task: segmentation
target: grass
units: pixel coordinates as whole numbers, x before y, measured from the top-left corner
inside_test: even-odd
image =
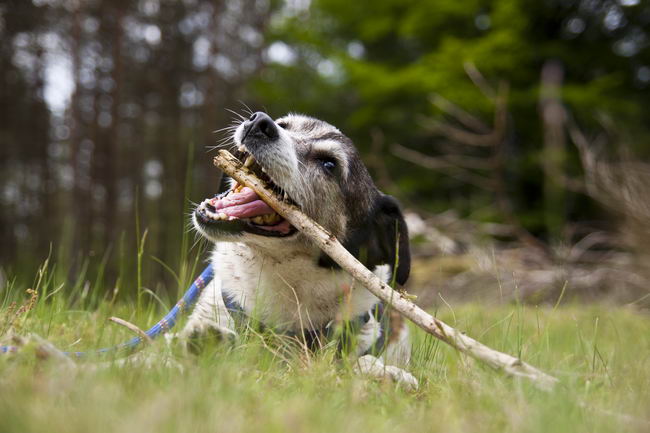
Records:
[[[412,370],[422,383],[419,391],[409,394],[393,384],[359,378],[352,373],[350,362],[337,360],[332,349],[309,355],[285,338],[247,333],[234,346],[208,341],[200,355],[185,355],[174,345],[168,346],[161,338],[144,352],[155,360],[153,367],[134,362],[122,367],[109,363],[100,368],[88,363],[72,369],[53,361],[40,361],[29,347],[16,356],[0,356],[0,432],[281,432],[286,431],[367,432],[613,432],[650,430],[650,318],[631,309],[597,306],[536,307],[517,305],[493,307],[465,305],[438,311],[439,317],[492,347],[516,355],[562,379],[554,392],[541,392],[525,381],[510,379],[461,356],[452,349],[415,329]],[[114,314],[147,329],[164,313],[161,303],[170,304],[173,300],[142,297],[142,309],[78,283],[74,292],[44,267],[33,284],[41,296],[20,314],[8,314],[11,301],[28,299],[22,287],[10,282],[0,294],[0,334],[7,332],[10,321],[19,333],[35,332],[64,350],[82,350],[109,345],[132,337],[129,331],[105,320]],[[156,360],[170,355],[175,362],[170,366]]]

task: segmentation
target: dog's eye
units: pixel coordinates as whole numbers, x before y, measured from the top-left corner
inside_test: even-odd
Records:
[[[322,167],[326,170],[331,173],[335,171],[336,166],[336,162],[334,160],[326,158],[322,158],[318,160]]]
[[[288,125],[286,122],[282,121],[280,122],[276,122],[277,126],[278,126],[283,129],[286,129]]]

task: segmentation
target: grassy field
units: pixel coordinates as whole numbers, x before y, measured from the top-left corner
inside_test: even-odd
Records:
[[[354,376],[350,362],[338,360],[331,349],[312,355],[286,339],[249,333],[232,346],[209,341],[199,355],[188,355],[161,339],[143,351],[154,365],[132,362],[125,365],[84,363],[73,368],[53,361],[39,360],[29,346],[18,355],[0,355],[0,432],[283,432],[423,432],[597,432],[650,431],[650,317],[629,309],[600,306],[535,307],[516,305],[493,307],[468,305],[447,307],[435,314],[493,348],[514,354],[560,378],[561,383],[553,393],[540,392],[527,382],[511,379],[468,360],[450,348],[414,330],[413,372],[421,382],[420,390],[412,394],[392,385]],[[9,314],[11,301],[25,290],[8,283],[0,313],[0,333],[6,334],[11,323],[21,335],[33,331],[65,350],[81,350],[108,345],[132,337],[129,331],[105,320],[110,316],[119,316],[145,328],[157,321],[169,300],[143,299],[141,308],[93,295],[92,289],[73,294],[44,277],[38,287],[40,296],[29,311]]]

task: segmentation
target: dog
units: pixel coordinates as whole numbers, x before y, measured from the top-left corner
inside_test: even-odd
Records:
[[[417,379],[403,368],[408,365],[411,353],[408,328],[400,316],[385,309],[378,299],[363,287],[354,287],[352,278],[296,229],[275,212],[250,189],[230,180],[230,189],[200,203],[192,214],[193,227],[215,245],[211,257],[215,278],[203,291],[180,336],[186,340],[212,333],[227,337],[237,337],[238,317],[253,318],[265,327],[300,338],[312,347],[335,334],[340,341],[353,342],[346,347],[347,352],[357,357],[354,370],[362,374],[391,379],[412,389],[418,386]],[[275,120],[263,112],[256,112],[237,126],[233,136],[233,153],[283,197],[292,203],[338,238],[347,249],[383,280],[404,284],[410,273],[410,257],[407,227],[397,201],[377,189],[351,140],[335,127],[323,121],[303,115],[290,114]],[[352,336],[336,331],[343,328],[354,331]]]

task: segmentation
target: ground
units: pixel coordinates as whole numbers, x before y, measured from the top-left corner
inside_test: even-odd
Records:
[[[601,306],[534,307],[515,304],[486,307],[478,305],[449,306],[436,312],[440,318],[496,349],[516,355],[561,379],[560,384],[552,393],[538,390],[526,381],[512,379],[468,359],[414,328],[414,352],[412,370],[422,383],[418,392],[408,392],[391,383],[383,383],[354,376],[350,362],[336,360],[333,349],[310,355],[287,339],[250,332],[233,345],[207,343],[199,356],[183,354],[176,345],[169,346],[161,339],[143,350],[155,365],[132,364],[122,365],[85,363],[73,368],[57,362],[40,360],[28,346],[20,355],[0,357],[0,432],[17,432],[235,432],[318,431],[329,432],[533,432],[613,432],[650,430],[650,318],[630,308]],[[120,316],[144,328],[156,321],[163,308],[155,302],[137,312],[132,305],[99,301],[96,308],[88,309],[57,293],[44,302],[43,298],[13,323],[20,334],[37,333],[64,350],[79,350],[110,344],[130,337],[129,331],[105,320],[110,316]],[[7,304],[0,315],[0,332],[7,332]]]

